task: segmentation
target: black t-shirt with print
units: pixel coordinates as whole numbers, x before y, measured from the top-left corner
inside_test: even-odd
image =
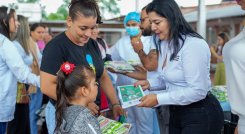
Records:
[[[100,51],[97,44],[95,40],[89,39],[89,41],[83,46],[79,46],[75,44],[66,36],[65,32],[63,32],[51,40],[46,46],[43,52],[43,55],[41,65],[41,71],[54,75],[59,71],[60,67],[63,63],[67,61],[76,65],[76,66],[81,65],[85,65],[89,66],[89,65],[86,59],[86,55],[89,54],[91,55],[96,72],[96,80],[98,81],[101,76],[102,76],[104,69],[103,60],[102,60]]]

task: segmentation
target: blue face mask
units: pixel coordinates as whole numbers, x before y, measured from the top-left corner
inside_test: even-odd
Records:
[[[137,36],[140,32],[139,27],[126,27],[126,32],[132,37]]]

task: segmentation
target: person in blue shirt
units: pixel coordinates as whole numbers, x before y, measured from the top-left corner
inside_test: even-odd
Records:
[[[29,85],[27,85],[24,83],[19,83],[18,81],[17,90],[16,104],[15,109],[14,118],[12,121],[8,122],[8,125],[7,130],[8,134],[25,133],[30,133],[29,111],[29,103],[30,99],[29,98],[30,90],[28,90]],[[33,62],[33,57],[30,47],[30,36],[28,18],[24,17],[25,16],[18,15],[18,20],[19,24],[20,24],[16,33],[14,37],[13,38],[12,37],[14,46],[17,48],[18,52],[26,65],[29,66],[29,67],[31,71],[31,67],[30,67]]]
[[[217,99],[210,93],[211,83],[209,74],[210,66],[210,52],[209,47],[205,40],[200,35],[194,31],[184,18],[177,4],[174,0],[162,1],[164,0],[155,0],[148,5],[146,10],[151,22],[151,27],[154,33],[155,39],[154,38],[155,47],[159,54],[158,57],[158,65],[157,69],[159,72],[159,77],[149,79],[143,82],[136,82],[136,86],[139,84],[146,88],[154,87],[154,84],[161,83],[156,81],[165,82],[166,91],[158,94],[151,94],[147,95],[140,100],[142,102],[137,106],[144,107],[152,107],[160,105],[169,105],[170,112],[169,127],[169,134],[216,134],[221,133],[221,127],[222,129],[224,119],[221,107]]]
[[[16,99],[17,85],[17,81],[24,83],[32,84],[40,87],[40,81],[39,76],[37,76],[31,73],[31,71],[27,65],[26,66],[24,62],[18,51],[14,45],[9,39],[10,39],[10,33],[14,33],[17,29],[19,24],[17,18],[15,10],[11,9],[7,7],[0,7],[0,84],[0,134],[5,134],[7,123],[12,120],[13,120],[14,116],[15,107]]]

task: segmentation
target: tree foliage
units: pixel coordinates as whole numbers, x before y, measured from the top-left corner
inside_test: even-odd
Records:
[[[49,20],[64,20],[65,19],[63,14],[55,13],[50,13],[47,18]]]
[[[119,13],[120,11],[118,7],[117,8],[117,4],[115,0],[100,0],[99,2],[99,6],[101,10],[102,14],[104,14],[106,12],[113,13],[115,15]]]

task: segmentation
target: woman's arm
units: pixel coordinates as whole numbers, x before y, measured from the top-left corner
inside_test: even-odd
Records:
[[[135,72],[130,72],[123,74],[134,79],[139,80],[145,80],[146,78],[146,72],[145,72],[133,71]]]
[[[119,103],[119,102],[117,98],[116,93],[114,89],[111,81],[105,68],[103,72],[103,73],[100,79],[100,83],[101,87],[105,93],[106,95],[109,99],[112,105],[113,104]]]
[[[2,50],[1,53],[2,56],[6,62],[6,63],[8,67],[15,76],[19,82],[23,83],[30,84],[40,87],[40,80],[39,76],[35,75],[36,74],[31,73],[31,71],[27,65],[24,62],[21,56],[20,56],[18,51],[12,42],[10,42],[6,37],[3,41],[3,45],[1,45],[0,49]]]
[[[120,104],[117,98],[116,91],[114,89],[111,81],[105,68],[103,72],[103,73],[100,79],[100,81],[101,87],[104,92],[109,99],[112,105],[114,116],[116,119],[116,116],[121,115],[125,114],[124,113],[124,112],[120,105],[118,104]]]
[[[131,43],[134,50],[138,55],[139,56],[142,63],[145,68],[149,71],[155,71],[157,69],[158,65],[158,55],[156,49],[152,49],[148,54],[145,53],[143,47],[144,49],[143,44],[145,43],[141,41],[141,34],[137,35],[139,36],[131,37]]]
[[[42,71],[40,72],[41,84],[41,89],[42,93],[55,100],[57,99],[56,92],[56,76],[53,75]]]
[[[220,60],[223,60],[223,56],[219,56],[216,52],[215,50],[211,45],[210,50],[212,55],[216,58]]]
[[[144,67],[149,71],[155,71],[157,69],[158,65],[158,54],[156,50],[157,49],[153,49],[147,54],[145,53],[143,49],[143,44],[140,39],[137,41],[132,41],[131,39],[131,43],[135,52],[137,53],[140,58],[141,61]]]

